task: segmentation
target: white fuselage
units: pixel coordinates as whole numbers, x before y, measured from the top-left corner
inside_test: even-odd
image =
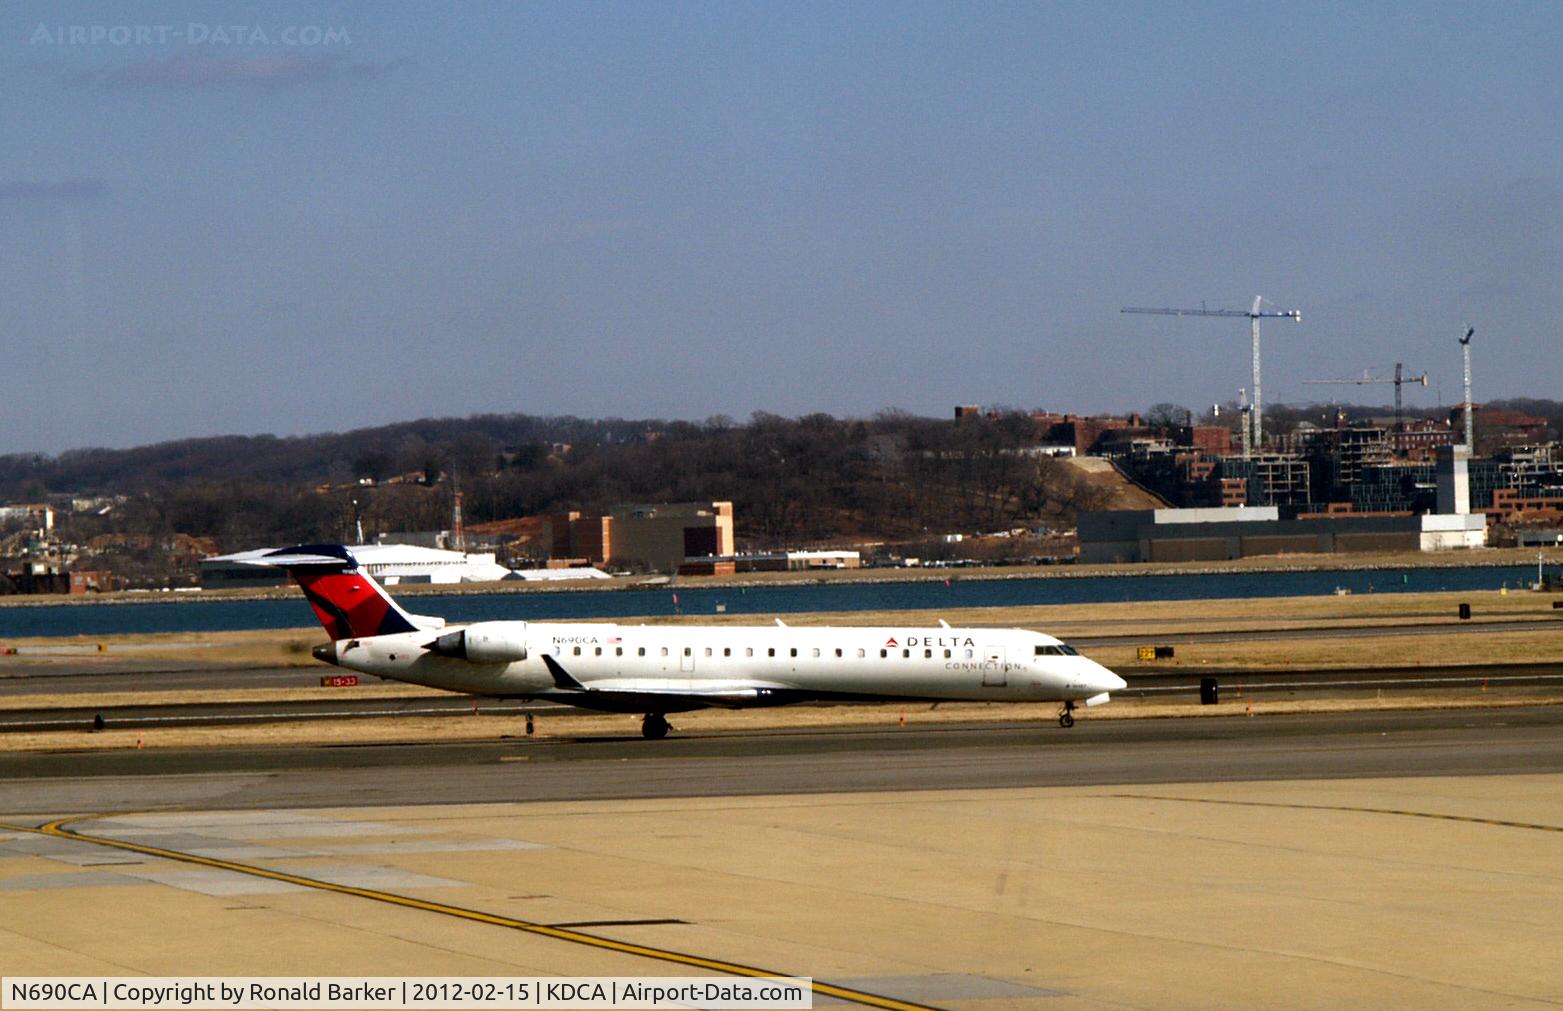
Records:
[[[627,626],[599,623],[486,622],[475,626],[449,626],[434,632],[413,632],[336,642],[328,659],[343,667],[388,678],[478,695],[551,698],[587,707],[674,711],[708,705],[731,707],[773,705],[810,699],[874,700],[1097,701],[1125,684],[1118,676],[1047,635],[1022,629],[781,626]],[[506,662],[475,662],[429,652],[431,639],[464,629],[500,637],[520,657]]]

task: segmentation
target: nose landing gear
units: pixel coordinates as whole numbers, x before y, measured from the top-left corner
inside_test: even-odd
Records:
[[[1062,708],[1059,713],[1058,719],[1060,727],[1066,729],[1070,728],[1074,725],[1075,721],[1073,714],[1075,707],[1075,703],[1071,700],[1066,700]]]
[[[651,713],[644,716],[641,729],[643,736],[648,739],[663,739],[669,731],[670,726],[663,714]]]

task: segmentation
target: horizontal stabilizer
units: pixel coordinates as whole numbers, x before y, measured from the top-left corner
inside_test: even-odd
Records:
[[[288,548],[251,550],[215,557],[212,561],[225,561],[251,565],[284,568],[327,566],[357,568],[357,561],[346,547],[331,545],[302,545]]]

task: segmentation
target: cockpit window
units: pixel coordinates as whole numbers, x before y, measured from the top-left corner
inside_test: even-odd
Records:
[[[1072,647],[1060,644],[1059,651],[1064,655],[1075,656],[1079,655],[1078,651]]]
[[[1055,645],[1039,645],[1034,647],[1034,655],[1039,656],[1050,656],[1065,655],[1074,652],[1066,647]]]

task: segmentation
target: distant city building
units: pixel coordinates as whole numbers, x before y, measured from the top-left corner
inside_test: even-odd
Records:
[[[1420,462],[1433,460],[1439,447],[1458,443],[1462,437],[1455,429],[1444,423],[1431,420],[1415,420],[1406,422],[1403,429],[1390,433],[1395,456],[1404,460]]]
[[[430,530],[426,531],[403,531],[383,533],[375,536],[374,543],[385,545],[400,545],[445,550],[452,550],[454,543],[454,536],[452,530]]]
[[[791,551],[745,554],[725,557],[691,558],[684,561],[678,568],[679,575],[717,575],[769,571],[801,571],[861,568],[861,553],[856,550],[823,550],[815,551]]]
[[[114,576],[109,571],[93,570],[73,570],[69,571],[69,581],[68,592],[73,595],[79,595],[91,592],[110,592],[116,588]]]
[[[1457,432],[1440,422],[1414,421],[1398,432],[1392,424],[1348,424],[1340,413],[1333,428],[1301,423],[1291,432],[1272,440],[1272,451],[1244,457],[1210,451],[1197,429],[1175,430],[1172,440],[1123,428],[1104,432],[1096,442],[1134,481],[1174,505],[1187,508],[1279,505],[1304,513],[1337,514],[1347,503],[1353,513],[1438,512],[1434,460],[1438,453],[1456,444]],[[1488,458],[1467,460],[1469,508],[1501,518],[1563,508],[1563,462],[1555,459],[1552,445],[1515,441],[1535,434],[1545,420],[1511,412],[1491,412],[1509,428],[1478,431],[1485,444],[1499,446]]]
[[[1421,479],[1435,486],[1438,512],[1417,515],[1407,511],[1375,509],[1372,514],[1356,513],[1354,503],[1332,503],[1319,510],[1305,504],[1082,513],[1079,519],[1080,559],[1084,563],[1157,561],[1168,562],[1213,561],[1274,554],[1420,550],[1429,551],[1479,547],[1486,544],[1487,515],[1469,512],[1472,497],[1467,455],[1463,447],[1443,447],[1437,467],[1425,467]],[[1291,468],[1299,458],[1275,455],[1248,460],[1221,459],[1222,474],[1246,464],[1253,468],[1249,478],[1250,491],[1263,475],[1262,467]],[[1358,487],[1395,488],[1403,494],[1414,492],[1419,481],[1409,474],[1393,482],[1374,480],[1392,467],[1368,467]]]
[[[552,566],[544,568],[535,568],[512,570],[506,578],[532,582],[550,582],[586,579],[595,580],[604,580],[613,578],[607,573],[592,566]]]
[[[579,559],[602,565],[613,555],[612,516],[592,515],[577,511],[573,511],[549,516],[549,557],[553,559]]]
[[[1485,451],[1542,443],[1546,440],[1547,419],[1521,412],[1486,408],[1479,404],[1473,404],[1472,408],[1478,445]],[[1450,428],[1464,432],[1464,404],[1449,411]]]
[[[1468,514],[1470,510],[1469,460],[1470,448],[1460,445],[1440,447],[1437,458],[1437,511],[1444,514]]]
[[[470,547],[486,549],[491,546],[498,549],[499,555],[508,564],[518,567],[534,567],[538,561],[551,559],[552,537],[550,519],[545,516],[530,516],[465,525],[465,534]]]
[[[55,520],[55,510],[50,504],[20,504],[0,506],[0,523],[10,523],[19,522],[42,535],[47,535],[53,531]]]
[[[1333,516],[1319,515],[1283,519],[1277,506],[1228,509],[1178,509],[1083,513],[1079,523],[1081,563],[1218,561],[1263,555],[1379,551],[1427,551],[1484,546],[1487,525],[1481,515],[1359,516],[1347,513]]]
[[[1100,416],[1085,416],[1034,411],[1030,416],[1043,444],[1073,446],[1077,455],[1083,455],[1096,450],[1105,433],[1113,433],[1116,438],[1128,434],[1123,430],[1137,430],[1138,434],[1148,437],[1152,434],[1138,414],[1132,414],[1126,417]]]
[[[1318,432],[1310,447],[1310,456],[1315,462],[1316,493],[1311,501],[1333,501],[1337,490],[1346,488],[1360,480],[1367,467],[1389,465],[1394,461],[1389,429],[1378,427],[1345,427]]]
[[[581,559],[600,565],[610,561],[640,564],[659,571],[673,573],[687,559],[720,557],[734,555],[734,516],[731,501],[620,506],[607,516],[575,512],[561,513],[550,517],[552,550],[551,557]]]
[[[1176,437],[1177,445],[1190,448],[1202,453],[1217,455],[1226,455],[1232,453],[1232,430],[1219,426],[1182,426],[1177,430]]]
[[[1308,459],[1294,454],[1271,453],[1253,455],[1247,458],[1232,456],[1221,458],[1219,472],[1220,479],[1234,482],[1232,486],[1222,485],[1235,489],[1237,480],[1243,482],[1246,503],[1270,506],[1279,505],[1303,505],[1311,501],[1310,466]]]
[[[1350,502],[1354,511],[1361,513],[1411,512],[1430,512],[1436,510],[1436,467],[1431,463],[1417,463],[1365,468],[1359,480],[1350,490]]]

